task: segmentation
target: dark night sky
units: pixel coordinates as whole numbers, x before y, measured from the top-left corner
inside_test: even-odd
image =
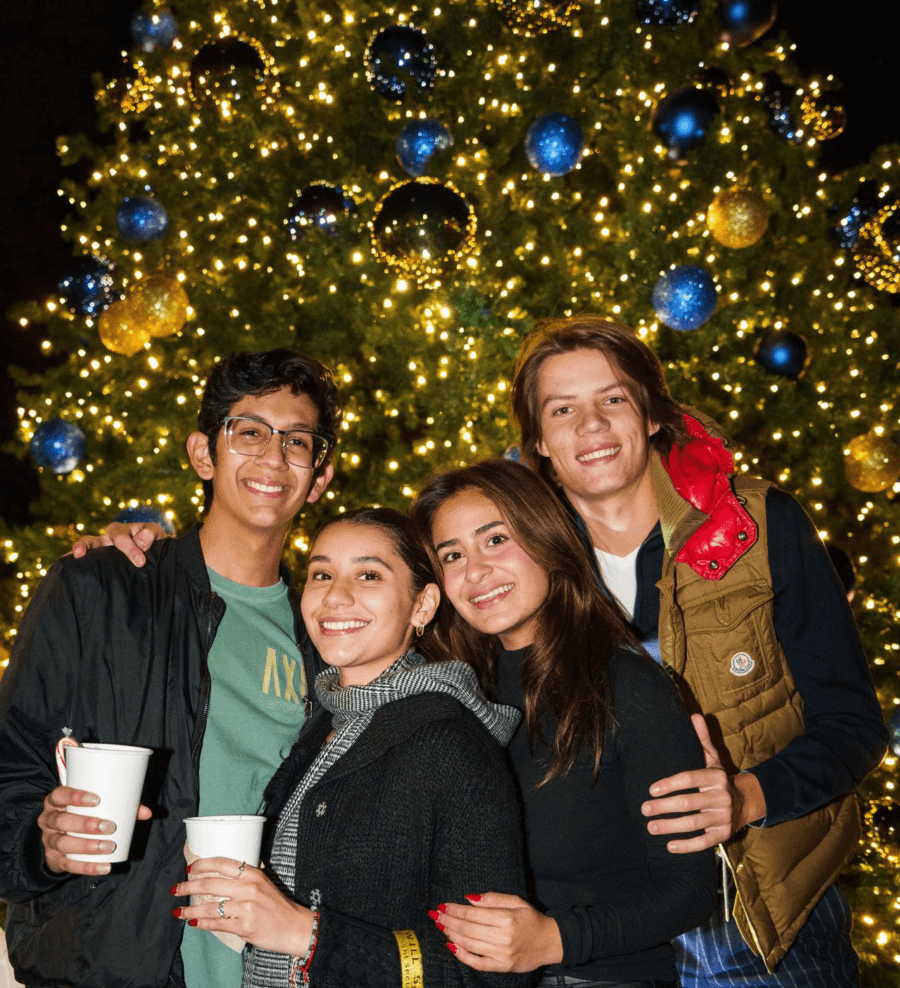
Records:
[[[4,311],[18,299],[44,300],[66,269],[70,253],[58,234],[64,211],[56,193],[59,176],[55,156],[56,135],[92,131],[94,119],[92,73],[113,77],[123,49],[130,48],[129,22],[138,0],[26,0],[19,4],[3,3],[0,12],[3,57],[0,61],[3,123],[0,150],[0,228],[6,232],[7,258],[0,283],[0,307]],[[827,146],[827,163],[836,169],[865,159],[878,144],[900,141],[895,34],[866,0],[855,5],[828,0],[815,3],[782,1],[776,28],[786,30],[797,43],[796,60],[808,74],[834,73],[844,84],[844,101],[850,118],[845,133]],[[5,320],[0,322],[3,365],[0,369],[0,443],[15,436],[15,398],[4,369],[7,361],[39,369],[39,332],[25,332]],[[5,480],[0,489],[0,512],[10,522],[27,521],[27,505],[38,493],[32,470],[7,455],[0,455],[0,469]]]

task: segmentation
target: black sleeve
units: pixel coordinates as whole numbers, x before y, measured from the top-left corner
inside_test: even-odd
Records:
[[[558,922],[563,943],[565,967],[575,967],[608,957],[634,953],[662,944],[707,920],[716,902],[716,881],[713,850],[684,854],[671,854],[666,845],[675,835],[651,835],[639,807],[650,797],[649,787],[659,779],[705,765],[702,748],[676,690],[666,674],[649,659],[633,655],[618,663],[613,680],[613,707],[618,725],[612,738],[619,767],[627,816],[613,824],[639,842],[643,858],[613,865],[622,873],[614,890],[605,887],[602,899],[587,905],[551,909],[549,914]],[[614,854],[618,841],[615,831],[602,835],[608,853]]]
[[[83,626],[91,609],[90,600],[77,602],[66,559],[55,563],[37,590],[20,625],[7,670],[0,681],[0,877],[0,897],[15,902],[26,901],[71,877],[50,872],[45,865],[40,832],[36,823],[45,796],[60,784],[55,763],[55,746],[68,722],[69,700],[75,691]]]
[[[887,733],[857,630],[843,588],[811,520],[792,496],[773,488],[767,497],[768,548],[774,596],[774,626],[803,705],[805,731],[777,754],[751,770],[759,779],[766,801],[765,827],[802,816],[853,790],[878,765],[886,749]]]
[[[431,909],[444,902],[462,902],[466,893],[504,892],[525,897],[522,837],[515,792],[499,746],[486,737],[472,740],[471,736],[429,730],[429,740],[415,747],[416,772],[439,783],[440,812],[435,815],[434,851],[431,856]],[[394,932],[325,908],[321,909],[318,941],[309,974],[311,983],[337,988],[350,984],[384,988],[397,988],[403,983],[398,946]],[[504,974],[476,971],[457,960],[446,946],[446,939],[428,917],[426,908],[412,928],[423,955],[424,985],[445,988],[526,988],[537,983],[538,973]],[[417,798],[427,791],[417,786]]]

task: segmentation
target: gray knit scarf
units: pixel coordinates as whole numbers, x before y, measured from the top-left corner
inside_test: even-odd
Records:
[[[328,669],[317,677],[314,687],[319,700],[332,716],[332,725],[337,733],[319,752],[282,810],[277,825],[270,860],[270,868],[283,888],[295,893],[295,871],[298,843],[299,808],[307,793],[356,742],[370,724],[377,708],[405,697],[428,692],[449,694],[474,713],[499,743],[504,746],[510,741],[522,715],[514,708],[490,703],[480,690],[474,670],[466,662],[456,661],[427,664],[422,656],[410,649],[372,682],[364,686],[341,687],[338,668]],[[245,961],[242,988],[285,988],[290,982],[291,955],[256,948],[248,954]]]

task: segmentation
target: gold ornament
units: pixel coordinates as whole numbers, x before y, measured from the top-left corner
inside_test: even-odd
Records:
[[[103,105],[109,107],[119,106],[124,113],[141,113],[152,105],[154,97],[154,89],[149,76],[142,64],[132,62],[128,57],[124,57],[118,76],[97,93],[98,101]]]
[[[900,446],[890,438],[871,432],[851,439],[845,452],[844,463],[847,480],[855,489],[869,493],[876,493],[888,490],[900,477]]]
[[[833,97],[823,94],[811,93],[805,95],[801,101],[800,112],[802,121],[814,138],[821,141],[830,140],[842,133],[846,125],[847,115],[843,106],[835,101]]]
[[[736,187],[730,190],[719,193],[714,199],[707,212],[707,221],[710,232],[715,239],[724,246],[732,248],[741,248],[753,245],[763,236],[769,221],[769,210],[760,194],[749,190]]]
[[[130,356],[136,354],[151,338],[150,333],[142,326],[132,308],[131,299],[126,299],[113,303],[103,311],[98,320],[98,328],[101,341],[111,351]]]
[[[571,25],[573,16],[580,8],[580,0],[491,0],[492,4],[498,9],[507,23],[514,33],[531,36],[547,33]]]
[[[424,286],[434,286],[440,283],[441,277],[459,268],[464,258],[474,251],[477,221],[473,210],[463,195],[449,183],[427,178],[398,183],[383,196],[376,206],[370,226],[376,257],[395,272],[414,279]]]
[[[182,328],[187,318],[189,299],[183,287],[177,279],[166,275],[155,275],[142,282],[130,298],[131,310],[139,328],[153,337],[163,337],[177,332]]]
[[[900,203],[894,203],[883,208],[861,227],[857,241],[855,252],[857,268],[867,283],[876,289],[896,294],[900,291]]]

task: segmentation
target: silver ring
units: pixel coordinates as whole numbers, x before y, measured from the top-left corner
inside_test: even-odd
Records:
[[[235,878],[240,877],[243,873],[245,868],[246,862],[241,862],[236,874]]]
[[[218,914],[221,919],[225,919],[226,918],[224,910],[224,899],[219,899],[217,908]]]

